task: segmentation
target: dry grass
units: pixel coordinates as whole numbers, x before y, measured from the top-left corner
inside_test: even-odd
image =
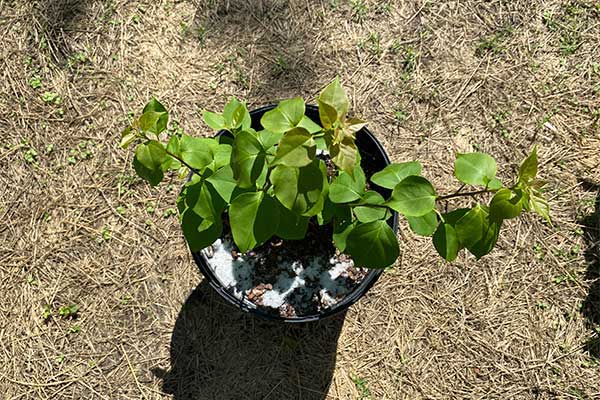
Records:
[[[516,399],[592,399],[600,397],[600,349],[597,327],[600,320],[599,250],[600,130],[600,4],[596,1],[407,1],[159,0],[153,2],[52,0],[44,1],[0,1],[0,133],[0,399],[157,399],[172,396],[176,399],[437,399],[481,398]],[[554,227],[530,215],[505,224],[497,250],[479,262],[464,254],[451,266],[440,261],[428,240],[414,237],[403,222],[401,233],[403,254],[397,264],[345,317],[310,327],[290,328],[261,322],[221,305],[201,278],[188,253],[175,217],[163,217],[174,204],[178,181],[152,189],[133,177],[130,154],[117,148],[117,139],[130,111],[138,111],[153,93],[163,100],[186,133],[207,134],[197,110],[221,108],[230,94],[246,99],[252,107],[299,94],[310,99],[337,74],[350,90],[354,111],[368,121],[395,160],[422,159],[426,174],[445,192],[457,188],[451,177],[453,152],[480,150],[491,153],[501,162],[501,175],[508,178],[533,144],[539,144],[543,178],[548,179]],[[78,304],[76,320],[57,315],[59,306]],[[52,105],[42,99],[44,92],[58,93],[63,102]],[[46,303],[54,310],[46,322],[41,318]]]

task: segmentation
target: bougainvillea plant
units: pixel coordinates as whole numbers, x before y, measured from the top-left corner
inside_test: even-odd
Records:
[[[457,154],[453,174],[464,185],[478,188],[439,196],[431,183],[422,175],[422,165],[417,161],[390,164],[367,179],[360,163],[361,156],[355,142],[355,135],[365,126],[365,122],[348,116],[349,101],[337,78],[323,90],[317,100],[320,125],[305,116],[305,102],[299,97],[283,101],[262,116],[260,130],[251,129],[251,118],[245,104],[232,97],[222,113],[204,112],[204,121],[214,130],[227,130],[230,134],[211,138],[174,134],[167,138],[168,112],[158,100],[152,99],[145,107],[142,114],[122,133],[121,144],[123,149],[136,142],[133,164],[138,175],[154,186],[160,183],[168,170],[177,170],[182,178],[192,175],[181,191],[177,201],[183,233],[192,251],[198,251],[210,245],[223,234],[223,213],[227,213],[233,239],[241,252],[247,252],[275,236],[288,240],[298,240],[305,236],[309,222],[333,225],[333,241],[339,251],[350,255],[358,267],[383,268],[392,265],[400,254],[397,237],[388,222],[395,210],[406,218],[411,229],[417,234],[432,237],[434,247],[445,260],[452,261],[464,247],[478,259],[489,253],[496,244],[503,220],[517,217],[524,211],[534,211],[550,222],[549,207],[540,190],[545,183],[537,179],[538,161],[535,147],[521,165],[514,183],[506,186],[496,177],[497,165],[492,157],[483,153]],[[441,204],[460,195],[474,199],[472,207],[441,212]],[[386,198],[376,191],[367,189],[374,184],[392,193]],[[492,197],[486,205],[477,199]],[[336,169],[328,172],[326,160]]]

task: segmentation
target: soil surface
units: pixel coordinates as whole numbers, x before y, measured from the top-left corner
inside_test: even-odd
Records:
[[[312,218],[309,223],[306,237],[301,240],[284,240],[276,237],[243,255],[234,243],[229,230],[229,221],[225,215],[224,219],[225,235],[208,248],[203,250],[210,267],[218,278],[221,284],[240,300],[245,299],[267,313],[288,317],[313,315],[336,305],[358,286],[368,273],[368,269],[355,267],[352,259],[344,254],[340,254],[333,244],[331,224],[321,226]]]

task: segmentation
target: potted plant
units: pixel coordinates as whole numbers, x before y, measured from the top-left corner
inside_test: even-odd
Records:
[[[481,153],[457,154],[453,174],[464,185],[455,193],[440,196],[422,173],[421,163],[415,161],[391,163],[380,144],[368,130],[365,122],[348,116],[348,99],[337,78],[323,90],[317,100],[318,106],[307,106],[300,97],[249,112],[244,103],[232,98],[221,113],[204,112],[204,121],[219,133],[211,138],[174,134],[167,138],[168,111],[157,99],[150,100],[141,114],[122,134],[121,147],[137,143],[133,165],[138,175],[154,186],[160,183],[167,171],[178,171],[181,178],[187,177],[177,201],[184,236],[201,271],[223,298],[247,311],[267,317],[289,321],[305,321],[318,319],[345,309],[367,291],[384,269],[393,265],[400,252],[396,234],[398,214],[404,215],[415,234],[431,237],[436,250],[446,261],[453,261],[461,249],[466,249],[478,259],[491,251],[496,243],[503,220],[517,217],[521,212],[533,210],[550,222],[549,207],[540,190],[544,183],[536,178],[538,165],[536,149],[523,161],[513,185],[505,186],[496,176],[497,164],[491,156]],[[471,207],[442,212],[438,209],[439,203],[463,196],[474,199]],[[477,189],[461,191],[467,185]],[[485,205],[486,194],[492,199]]]

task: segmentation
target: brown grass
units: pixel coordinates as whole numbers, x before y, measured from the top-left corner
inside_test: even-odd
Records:
[[[153,2],[52,0],[44,1],[0,1],[0,169],[0,399],[212,399],[555,399],[600,398],[599,285],[600,95],[600,6],[597,1],[405,1],[161,0]],[[445,193],[458,187],[451,177],[453,152],[480,150],[493,154],[501,165],[500,176],[508,178],[531,147],[537,143],[555,223],[551,227],[532,215],[505,224],[497,249],[479,262],[464,254],[452,265],[440,261],[428,240],[413,236],[403,221],[400,234],[403,253],[396,266],[343,318],[304,328],[279,326],[256,320],[222,305],[202,280],[186,248],[175,217],[162,216],[173,204],[180,183],[174,180],[152,190],[133,176],[130,153],[118,149],[117,140],[130,111],[138,111],[153,93],[159,97],[187,133],[209,135],[197,112],[203,108],[219,110],[231,94],[248,100],[251,107],[298,95],[311,99],[337,74],[350,92],[354,112],[368,121],[395,161],[422,159],[426,175]],[[78,304],[77,319],[58,316],[59,306]],[[46,91],[61,95],[62,104],[48,104],[41,98]],[[46,303],[54,310],[46,322],[41,316]],[[39,76],[43,85],[35,90],[28,82]]]

